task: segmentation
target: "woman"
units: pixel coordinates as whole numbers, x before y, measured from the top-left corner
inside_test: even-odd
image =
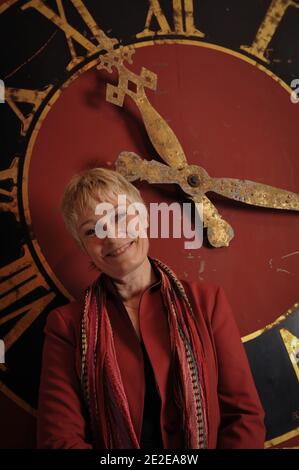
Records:
[[[109,202],[118,211],[114,225],[119,226],[124,213],[117,205],[118,195],[126,195],[128,203],[142,202],[139,191],[118,173],[111,170],[95,168],[74,177],[67,186],[62,201],[62,211],[66,226],[100,273],[97,279],[86,291],[84,299],[59,308],[49,314],[46,326],[38,412],[38,448],[91,448],[106,449],[129,448],[262,448],[265,436],[264,415],[254,384],[240,336],[223,289],[210,283],[179,281],[176,276],[164,263],[148,256],[149,242],[148,237],[134,236],[127,232],[125,238],[119,235],[99,237],[97,230],[99,218],[96,208],[100,202]],[[133,216],[128,216],[126,228]]]

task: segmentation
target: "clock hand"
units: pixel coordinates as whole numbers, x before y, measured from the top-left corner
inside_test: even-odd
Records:
[[[149,101],[145,92],[145,87],[155,90],[156,88],[157,78],[156,74],[143,67],[140,76],[130,70],[124,65],[123,60],[113,60],[112,54],[104,56],[98,68],[104,68],[110,72],[112,71],[112,67],[116,67],[118,71],[118,85],[107,84],[106,100],[119,106],[123,106],[125,94],[130,96],[135,103],[139,110],[145,126],[148,135],[155,149],[162,159],[170,166],[177,168],[182,168],[187,165],[186,157],[178,139],[173,131],[167,123]]]

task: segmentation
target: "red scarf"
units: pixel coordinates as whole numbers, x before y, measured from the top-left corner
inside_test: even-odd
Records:
[[[116,449],[141,448],[131,419],[128,402],[125,392],[117,360],[109,317],[105,303],[106,295],[101,276],[86,290],[84,314],[82,320],[82,367],[81,382],[84,398],[88,409],[92,434],[95,448]],[[204,354],[199,332],[190,303],[182,285],[173,272],[164,264],[160,260],[149,258],[157,269],[161,277],[161,291],[168,318],[172,356],[171,365],[174,398],[181,411],[181,415],[184,432],[184,448],[189,449],[207,448],[208,436]]]

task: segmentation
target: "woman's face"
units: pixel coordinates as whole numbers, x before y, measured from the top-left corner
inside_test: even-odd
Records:
[[[95,213],[98,202],[91,201],[89,207],[80,214],[77,225],[77,230],[85,251],[97,268],[108,275],[117,279],[125,276],[136,269],[143,263],[147,256],[149,248],[149,241],[147,237],[143,237],[133,233],[130,227],[137,227],[136,232],[140,226],[135,223],[136,219],[136,215],[128,215],[126,212],[129,202],[125,205],[118,206],[118,201],[116,198],[108,201],[114,208],[113,216],[108,219],[106,212],[104,215],[96,215]],[[107,220],[111,220],[110,229],[115,227],[115,233],[111,232],[107,236],[99,238],[97,227],[102,227],[107,231]]]

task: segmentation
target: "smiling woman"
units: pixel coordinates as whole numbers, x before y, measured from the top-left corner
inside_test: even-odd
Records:
[[[62,202],[62,211],[66,226],[99,272],[99,276],[86,290],[84,299],[52,311],[47,320],[38,410],[38,447],[43,448],[93,448],[102,449],[135,448],[261,448],[264,442],[264,413],[257,394],[237,327],[223,289],[215,284],[181,281],[162,261],[149,257],[149,241],[147,237],[130,237],[127,230],[124,237],[96,236],[96,208],[98,203],[111,203],[114,209],[119,195],[126,195],[129,202],[143,202],[139,191],[115,171],[95,168],[74,176],[65,190]],[[122,208],[118,213],[117,224],[121,221]]]

